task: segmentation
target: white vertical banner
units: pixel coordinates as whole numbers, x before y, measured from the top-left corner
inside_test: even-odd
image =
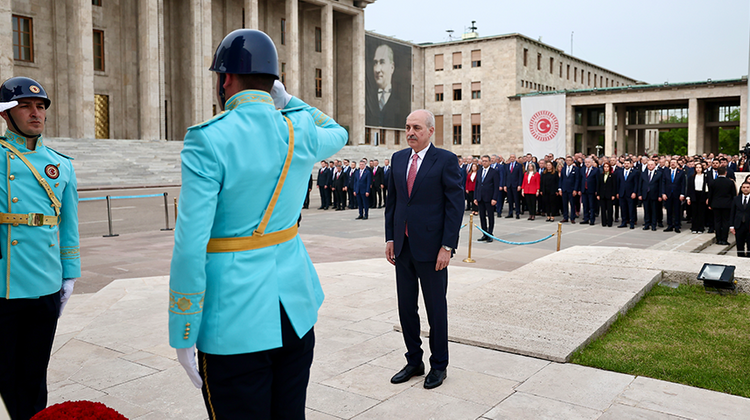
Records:
[[[522,118],[524,149],[524,154],[529,153],[540,158],[549,153],[553,153],[556,158],[566,154],[566,94],[556,94],[554,95],[540,95],[521,98]]]

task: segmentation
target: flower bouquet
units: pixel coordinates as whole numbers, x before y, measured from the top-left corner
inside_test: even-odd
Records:
[[[101,403],[86,401],[68,401],[48,407],[35,415],[31,420],[65,420],[69,419],[84,420],[128,420],[125,416]]]

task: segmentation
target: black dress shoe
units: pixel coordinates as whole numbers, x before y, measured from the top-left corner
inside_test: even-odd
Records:
[[[417,366],[413,366],[407,365],[404,368],[391,378],[391,383],[396,384],[403,383],[409,380],[414,376],[420,376],[424,374],[425,369],[424,362]]]
[[[363,216],[359,216],[354,220],[359,220],[363,219]]]
[[[675,233],[679,233],[677,234],[681,233],[681,229],[680,228],[676,228],[674,229]]]
[[[658,227],[660,228],[664,227],[663,223],[662,222],[658,222]]]
[[[630,229],[634,229],[635,227],[636,226],[632,225],[631,224]]]
[[[590,225],[593,225],[591,226],[595,225],[595,221],[593,220],[591,220],[590,223]]]
[[[621,228],[625,228],[628,226],[624,224],[621,224],[616,227]]]
[[[671,232],[675,230],[671,227],[667,227],[669,228],[664,229],[664,232]]]
[[[364,216],[363,219],[363,220],[367,220],[368,218],[368,216]]]
[[[561,220],[561,223],[567,223],[568,221],[568,219],[565,219]]]
[[[648,230],[651,228],[647,225],[646,224],[643,228],[643,230]]]
[[[657,229],[656,225],[655,227],[654,225],[651,229],[653,230],[651,231],[656,231]]]
[[[493,239],[489,237],[486,239],[487,244],[488,243],[494,242],[493,241]]]
[[[447,376],[447,370],[443,370],[431,369],[425,379],[424,388],[428,389],[432,389],[437,387],[441,385]]]
[[[484,235],[476,241],[481,242],[483,242],[487,240],[488,239],[490,239],[485,235]]]
[[[516,214],[516,219],[520,219],[520,215],[518,214]]]
[[[510,214],[506,216],[504,217],[506,218],[513,218],[513,216],[514,215]]]

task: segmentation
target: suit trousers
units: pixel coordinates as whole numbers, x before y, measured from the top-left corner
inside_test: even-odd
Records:
[[[634,226],[636,222],[637,213],[636,209],[635,200],[629,197],[619,197],[619,206],[621,210],[621,224],[625,225],[629,224]]]
[[[372,187],[370,197],[370,207],[375,208],[382,206],[383,200],[382,190],[379,185],[372,184]]]
[[[357,200],[355,196],[354,197],[354,192],[352,187],[348,187],[347,190],[348,188],[347,194],[348,192],[349,206],[347,206],[351,209],[355,209],[357,205]]]
[[[562,197],[563,203],[562,207],[563,219],[566,220],[576,220],[576,209],[575,198],[571,192],[562,192]]]
[[[735,226],[735,233],[737,253],[738,257],[750,257],[750,223],[743,223],[739,226]],[[746,245],[748,249],[746,253]]]
[[[498,200],[496,206],[497,215],[500,216],[502,215],[504,204],[507,195],[504,190],[500,190],[499,193]]]
[[[304,419],[306,394],[312,361],[315,338],[313,328],[302,337],[298,338],[282,306],[281,311],[282,347],[259,352],[229,355],[215,355],[198,352],[199,371],[204,382],[202,392],[210,420],[239,419]]]
[[[528,215],[533,218],[536,214],[537,203],[536,196],[535,194],[525,194],[524,196],[524,200],[526,204],[527,209],[528,209],[530,214]]]
[[[730,222],[730,209],[721,209],[713,208],[714,218],[714,226],[716,238],[717,242],[728,242],[728,237]]]
[[[589,222],[593,223],[595,221],[596,215],[595,216],[596,195],[592,193],[582,193],[583,214],[582,219],[583,223]]]
[[[369,198],[364,194],[360,193],[356,195],[358,208],[359,210],[359,216],[366,217],[368,217],[369,205]]]
[[[644,226],[655,227],[657,226],[657,219],[656,215],[658,199],[652,199],[644,198],[643,202],[644,216]]]
[[[418,307],[419,285],[421,284],[429,326],[430,365],[433,369],[444,370],[448,364],[448,351],[447,288],[448,274],[446,268],[436,272],[435,268],[436,260],[427,262],[416,261],[411,253],[408,237],[405,237],[402,249],[395,262],[398,306],[399,317],[407,350],[406,357],[408,366],[417,366],[422,362],[423,352],[421,348],[422,342],[420,336],[421,331]]]
[[[0,323],[3,329],[3,343],[0,347],[0,394],[12,420],[28,420],[47,406],[47,370],[60,309],[60,293],[56,292],[36,299],[0,299]]]
[[[706,205],[707,193],[700,191],[696,191],[695,196],[695,201],[691,201],[691,205],[687,207],[692,208],[691,225],[691,230],[696,231],[704,231],[706,224],[706,215],[708,210]]]
[[[318,186],[321,198],[321,208],[327,208],[330,204],[330,197],[328,193],[328,189],[323,186]]]
[[[521,207],[520,192],[514,187],[508,187],[507,195],[508,201],[508,208],[509,212],[508,215],[512,215],[515,209],[516,215],[520,215],[521,211]]]
[[[336,201],[336,208],[339,209],[345,209],[346,205],[346,199],[347,193],[341,189],[336,189],[334,192],[336,198],[335,203]]]
[[[676,229],[681,228],[681,202],[678,194],[674,194],[670,197],[668,197],[665,206],[667,210],[667,220],[668,226]]]
[[[490,234],[493,234],[495,221],[493,207],[490,202],[484,201],[478,201],[478,206],[480,219],[481,229]]]
[[[612,226],[613,222],[613,206],[614,202],[611,198],[611,196],[607,197],[601,196],[600,205],[600,210],[602,226]]]

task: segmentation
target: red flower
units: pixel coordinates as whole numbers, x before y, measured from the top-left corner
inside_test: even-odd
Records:
[[[69,401],[50,406],[35,415],[31,420],[65,420],[69,419],[84,420],[128,420],[125,416],[110,408],[101,403],[86,401]]]

